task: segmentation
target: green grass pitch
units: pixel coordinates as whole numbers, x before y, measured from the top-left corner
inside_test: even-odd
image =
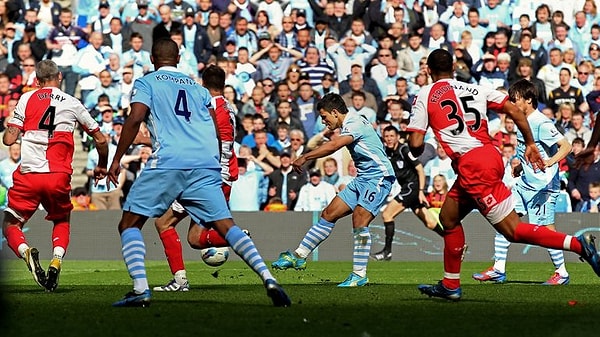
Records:
[[[600,280],[586,263],[571,263],[566,265],[571,275],[571,285],[553,287],[538,285],[552,275],[552,263],[508,263],[508,284],[481,284],[471,279],[470,275],[489,266],[485,263],[465,262],[462,269],[463,299],[457,302],[429,298],[416,290],[416,284],[436,282],[442,275],[442,263],[394,262],[370,262],[369,270],[370,285],[362,288],[339,289],[335,286],[351,271],[351,262],[310,262],[306,271],[282,271],[273,273],[292,298],[293,304],[290,308],[273,308],[256,275],[241,262],[230,261],[218,268],[211,268],[198,261],[187,263],[188,277],[192,287],[188,293],[154,293],[150,308],[113,308],[110,304],[132,289],[124,264],[120,261],[71,261],[67,259],[64,264],[59,287],[54,293],[46,293],[35,284],[22,261],[3,261],[3,278],[0,284],[4,299],[1,314],[0,333],[4,336],[16,337],[121,336],[198,336],[300,336],[304,337],[341,336],[347,337],[408,336],[597,336],[600,331]],[[152,261],[147,263],[149,280],[152,286],[164,284],[171,276],[165,262]]]

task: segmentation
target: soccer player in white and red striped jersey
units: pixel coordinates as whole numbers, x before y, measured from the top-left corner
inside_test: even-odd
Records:
[[[24,259],[36,282],[51,292],[57,287],[62,261],[69,244],[70,222],[70,213],[73,207],[70,200],[72,164],[74,149],[73,133],[78,123],[82,125],[85,131],[94,139],[99,156],[99,167],[106,168],[108,157],[108,145],[96,122],[79,100],[59,90],[62,75],[52,60],[45,60],[38,63],[36,69],[36,80],[40,89],[23,94],[20,99],[3,137],[4,144],[9,146],[17,142],[21,133],[21,163],[13,175],[14,185],[8,191],[9,202],[5,212],[3,231],[9,246],[17,256]],[[54,223],[52,234],[53,256],[46,276],[39,262],[39,251],[29,245],[22,230],[23,225],[30,219],[41,203],[47,213],[46,219]]]
[[[513,119],[523,135],[526,146],[525,157],[533,166],[535,170],[545,169],[545,164],[534,142],[530,128],[524,114],[501,92],[480,86],[453,80],[453,57],[447,50],[437,49],[430,54],[427,61],[428,70],[434,82],[422,89],[413,103],[411,118],[408,130],[411,134],[409,138],[409,145],[415,158],[422,152],[424,136],[428,127],[432,128],[438,141],[451,158],[457,177],[441,209],[440,219],[444,228],[444,278],[436,285],[418,285],[419,292],[427,295],[454,300],[461,299],[460,276],[461,259],[465,245],[465,238],[461,221],[471,210],[477,208],[494,228],[512,242],[533,244],[549,248],[567,250],[577,253],[591,265],[596,274],[600,277],[600,257],[597,252],[593,236],[587,234],[576,237],[551,230],[546,227],[521,222],[514,209],[511,191],[502,181],[504,166],[499,152],[492,143],[488,133],[487,109],[502,111]]]
[[[223,96],[225,81],[225,72],[217,66],[210,66],[203,72],[203,86],[208,89],[212,97],[212,106],[215,111],[217,127],[217,133],[220,139],[221,151],[220,161],[221,165],[222,188],[226,201],[229,201],[232,182],[238,179],[238,170],[237,159],[233,147],[235,139],[235,112]],[[175,226],[188,215],[177,201],[163,215],[154,222],[162,243],[173,278],[166,285],[153,287],[153,291],[189,291],[189,285],[184,264],[180,239]],[[201,248],[230,246],[226,240],[213,228],[203,228],[198,238],[188,233],[188,241],[192,247]],[[190,226],[196,226],[191,220]]]

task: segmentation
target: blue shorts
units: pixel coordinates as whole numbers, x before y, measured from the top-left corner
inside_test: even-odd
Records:
[[[222,191],[222,182],[219,168],[214,169],[192,169],[184,170],[162,169],[154,169],[146,170],[135,180],[127,197],[123,210],[148,217],[158,217],[164,214],[176,198],[196,223],[232,218]]]
[[[540,225],[549,225],[554,224],[555,218],[555,212],[556,202],[559,192],[544,190],[538,191],[525,189],[515,185],[512,190],[515,197],[515,211],[521,215],[527,214],[529,223]]]
[[[338,195],[353,211],[357,205],[359,205],[367,210],[375,216],[378,214],[380,209],[384,204],[391,190],[395,177],[383,177],[376,180],[376,179],[359,176],[351,180],[351,181]]]

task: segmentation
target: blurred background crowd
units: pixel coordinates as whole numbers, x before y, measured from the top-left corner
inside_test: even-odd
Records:
[[[215,63],[227,72],[225,96],[237,113],[236,149],[240,166],[239,179],[233,183],[230,206],[233,211],[320,211],[357,173],[346,149],[315,162],[302,174],[290,170],[294,158],[337,136],[339,131],[326,131],[314,106],[322,95],[332,92],[341,94],[349,108],[365,116],[379,134],[389,124],[400,130],[400,142],[405,141],[413,98],[431,81],[424,67],[428,52],[442,47],[456,56],[456,79],[506,91],[512,82],[524,78],[533,81],[539,92],[540,110],[553,121],[573,146],[573,153],[560,164],[562,188],[556,211],[597,212],[600,199],[600,150],[591,166],[573,167],[572,157],[586,146],[600,105],[600,0],[349,0],[81,0],[72,2],[47,0],[0,0],[0,133],[4,129],[21,94],[35,89],[35,63],[46,58],[56,61],[63,75],[62,90],[80,99],[100,124],[104,135],[111,140],[113,154],[128,112],[133,81],[154,70],[149,56],[153,39],[170,38],[180,46],[179,69],[201,83],[203,68]],[[135,145],[124,158],[120,186],[108,190],[105,184],[79,186],[72,191],[75,210],[117,209],[152,152],[151,148]],[[426,137],[426,150],[419,159],[425,167],[430,204],[439,207],[455,177],[448,158],[430,131]],[[516,138],[514,121],[502,114],[488,111],[490,136],[503,154],[506,166],[505,183],[513,184],[512,169],[518,162],[515,157]],[[6,203],[6,189],[12,185],[12,174],[21,160],[19,144],[0,150],[0,204]],[[98,158],[90,140],[80,135],[82,151],[88,151],[85,171],[73,174],[90,176]]]

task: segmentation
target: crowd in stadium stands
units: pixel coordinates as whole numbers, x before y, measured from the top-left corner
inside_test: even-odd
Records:
[[[51,0],[0,0],[0,132],[4,129],[20,95],[35,88],[35,63],[48,58],[57,62],[63,75],[63,91],[78,97],[97,119],[104,133],[115,146],[128,111],[133,81],[153,71],[150,54],[153,39],[172,38],[180,47],[179,69],[200,82],[204,67],[214,62],[227,73],[225,96],[237,113],[237,151],[241,167],[239,180],[233,184],[230,207],[235,211],[318,210],[357,173],[346,149],[312,163],[303,175],[292,171],[290,163],[298,156],[340,134],[325,129],[314,106],[322,95],[332,92],[341,94],[350,109],[361,113],[379,133],[390,124],[400,129],[403,140],[414,96],[431,80],[425,70],[426,56],[434,49],[445,48],[455,55],[457,80],[505,90],[515,81],[525,77],[538,88],[540,111],[557,123],[557,127],[573,145],[573,153],[561,164],[562,192],[556,211],[598,212],[600,190],[600,150],[590,167],[573,167],[573,157],[587,145],[596,114],[600,109],[600,0],[290,0],[74,0],[68,9]],[[87,186],[94,209],[119,209],[121,200],[152,154],[151,148],[136,145],[123,160],[122,180],[117,191],[108,192],[105,186]],[[434,185],[440,175],[450,187],[455,177],[448,158],[431,133],[426,134],[426,149],[420,159],[425,167],[432,204],[439,204],[447,188]],[[516,141],[514,122],[505,116],[489,110],[489,130],[506,163],[506,184],[512,184]],[[11,186],[11,173],[18,163],[18,145],[0,152],[0,194]],[[87,175],[92,171],[98,158],[90,140],[82,138],[84,149],[89,152]],[[84,196],[79,188],[73,202]]]

